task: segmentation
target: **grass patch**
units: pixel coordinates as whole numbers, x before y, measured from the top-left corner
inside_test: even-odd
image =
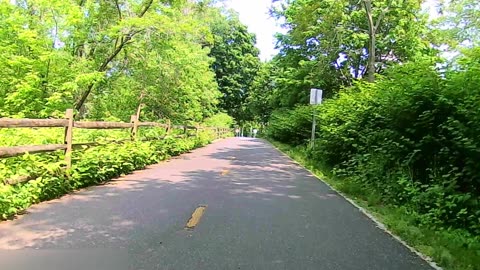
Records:
[[[339,178],[334,176],[329,168],[308,158],[305,146],[299,146],[295,147],[285,144],[270,140],[273,145],[319,177],[334,188],[353,200],[359,205],[365,209],[381,222],[392,232],[418,251],[433,259],[437,264],[447,270],[480,270],[480,236],[474,236],[464,230],[443,228],[429,224],[422,223],[419,214],[406,207],[401,207],[392,205],[384,204],[382,200],[382,194],[351,180],[348,178]]]

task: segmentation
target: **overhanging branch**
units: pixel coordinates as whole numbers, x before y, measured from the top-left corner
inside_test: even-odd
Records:
[[[392,0],[389,0],[387,3],[387,7],[383,9],[375,24],[374,32],[376,33],[376,32],[379,27],[381,22],[385,16],[386,14],[389,10],[392,4]]]
[[[115,48],[111,54],[103,61],[101,65],[97,70],[98,72],[102,72],[106,71],[108,66],[122,50],[132,39],[136,35],[144,30],[138,30],[132,29],[124,36],[120,40],[120,44],[116,44]],[[85,92],[83,93],[78,101],[75,105],[75,110],[79,111],[83,106],[88,97],[92,91],[95,83],[90,83],[87,88]],[[150,8],[153,4],[153,0],[147,0],[141,11],[138,15],[138,18],[142,18]]]

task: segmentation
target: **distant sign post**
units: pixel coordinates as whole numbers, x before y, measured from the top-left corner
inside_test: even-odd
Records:
[[[322,103],[323,91],[319,89],[311,89],[310,96],[310,104],[313,105],[318,105]],[[311,146],[313,149],[314,145],[316,128],[316,113],[314,108],[313,113],[312,131],[311,138]]]
[[[313,105],[317,105],[322,103],[323,90],[317,89],[311,89],[310,96],[310,104]]]

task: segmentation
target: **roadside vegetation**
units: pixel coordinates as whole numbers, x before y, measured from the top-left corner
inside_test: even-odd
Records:
[[[279,53],[267,62],[260,62],[254,36],[240,21],[235,12],[219,7],[219,1],[161,0],[69,0],[63,1],[17,0],[0,2],[0,118],[63,118],[66,109],[74,108],[76,120],[117,121],[129,122],[131,115],[137,115],[141,121],[221,127],[241,127],[244,135],[257,128],[279,147],[373,213],[395,233],[446,269],[463,270],[480,270],[480,49],[480,5],[477,0],[437,1],[437,18],[430,18],[419,0],[295,0],[273,1],[271,15],[284,25],[285,33],[276,35]],[[142,138],[164,137],[164,129],[142,128],[138,140],[119,144],[106,141],[129,138],[129,133],[122,131],[75,131],[75,142],[99,142],[104,144],[74,151],[72,169],[65,174],[62,153],[39,154],[0,159],[0,218],[5,219],[28,208],[33,203],[58,197],[79,188],[99,183],[209,143],[216,135],[203,130],[193,137],[179,137],[174,132],[162,140],[142,141]],[[63,143],[64,130],[59,128],[38,129],[0,129],[0,147],[41,144]],[[316,106],[308,106],[310,88],[324,89],[324,104]],[[317,114],[318,126],[314,147],[308,146],[313,114]],[[30,180],[12,185],[9,180],[28,176]]]
[[[58,151],[52,154],[25,155],[18,157],[0,160],[0,179],[11,180],[27,175],[31,180],[27,182],[13,185],[0,183],[0,217],[5,220],[26,209],[32,204],[59,197],[65,194],[84,187],[105,183],[111,179],[145,167],[210,143],[216,136],[210,131],[202,131],[196,136],[179,138],[172,134],[161,140],[142,141],[140,140],[115,144],[107,142],[102,145],[75,151],[72,157],[72,167],[66,174],[63,152]],[[108,139],[122,139],[130,137],[129,133],[121,132],[107,134],[103,132],[85,132],[84,137],[90,140],[94,137],[98,143]],[[148,138],[164,136],[164,129],[160,130],[148,130]],[[59,138],[50,138],[55,141]],[[44,133],[36,133],[37,136]]]
[[[381,191],[367,188],[357,183],[352,179],[335,175],[330,167],[318,160],[311,158],[308,148],[304,146],[294,146],[270,140],[273,145],[312,172],[323,181],[327,183],[345,196],[351,199],[358,205],[370,213],[390,231],[394,234],[398,236],[410,246],[430,258],[444,269],[453,269],[457,270],[472,269],[478,269],[479,259],[478,251],[480,248],[478,237],[462,229],[444,228],[432,225],[422,221],[423,217],[421,213],[412,210],[408,206],[388,203],[386,203],[382,200],[383,194]]]
[[[70,0],[64,1],[18,0],[0,2],[0,118],[28,118],[33,119],[64,118],[66,109],[74,108],[75,121],[95,121],[130,122],[131,115],[137,115],[142,122],[158,122],[194,126],[230,128],[241,118],[235,120],[229,115],[243,115],[242,108],[230,109],[235,97],[244,100],[260,63],[254,37],[239,20],[237,14],[210,1],[168,0],[130,1]],[[116,143],[111,141],[130,139],[130,131],[114,130],[94,131],[74,128],[74,144],[95,142],[101,145],[76,148],[73,152],[71,169],[66,171],[63,150],[47,154],[32,154],[0,159],[0,219],[6,219],[28,208],[31,204],[57,197],[83,187],[102,183],[118,176],[207,144],[217,137],[215,132],[204,130],[193,136],[186,136],[180,129],[165,135],[165,128],[140,128],[135,141]],[[0,133],[0,147],[52,144],[64,144],[64,128],[1,128]]]

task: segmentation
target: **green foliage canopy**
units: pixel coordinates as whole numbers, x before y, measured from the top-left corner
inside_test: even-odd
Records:
[[[274,15],[285,21],[286,34],[278,34],[278,46],[281,52],[272,60],[277,69],[273,76],[276,86],[276,90],[273,96],[274,104],[278,107],[293,107],[298,103],[308,104],[309,89],[313,87],[324,89],[326,97],[330,97],[342,87],[351,85],[353,80],[361,78],[365,76],[369,52],[368,47],[369,38],[367,21],[365,11],[360,1],[348,0],[325,0],[319,1],[307,0],[290,1],[274,10]],[[397,63],[403,63],[425,54],[429,55],[433,52],[424,38],[426,34],[426,17],[421,11],[420,1],[414,0],[402,0],[388,1],[373,1],[373,18],[383,18],[376,29],[376,49],[375,68],[377,73],[381,73],[387,68]]]
[[[214,41],[210,54],[215,60],[212,65],[219,88],[222,94],[219,106],[239,122],[249,120],[251,116],[246,108],[247,99],[252,90],[254,81],[260,66],[260,61],[258,57],[259,51],[255,46],[256,39],[254,35],[248,32],[247,27],[240,22],[237,14],[231,11],[227,11],[226,18],[218,13],[212,15],[216,18],[213,22],[212,27]]]
[[[77,117],[96,119],[112,118],[127,121],[143,103],[143,117],[153,119],[163,117],[178,121],[188,120],[199,121],[214,114],[221,95],[211,67],[216,60],[210,56],[210,50],[213,46],[212,20],[207,20],[205,14],[215,12],[219,14],[216,23],[232,21],[219,13],[218,9],[207,3],[182,0],[163,1],[157,0],[134,1],[130,0],[101,1],[97,0],[68,1],[18,0],[19,1],[0,1],[0,111],[0,117],[53,117],[63,115],[66,108],[77,107]],[[247,39],[252,37],[237,20],[235,28],[231,34]],[[255,55],[239,63],[255,62]],[[232,69],[227,72],[238,72]]]

